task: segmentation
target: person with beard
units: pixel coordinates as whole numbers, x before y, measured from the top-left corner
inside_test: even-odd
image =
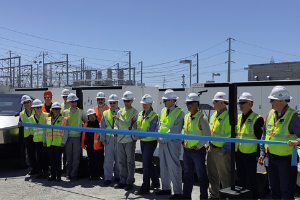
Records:
[[[98,105],[94,108],[97,118],[97,119],[100,123],[104,110],[105,111],[109,109],[109,106],[105,104],[106,97],[104,93],[102,92],[98,92],[96,96],[97,103]]]

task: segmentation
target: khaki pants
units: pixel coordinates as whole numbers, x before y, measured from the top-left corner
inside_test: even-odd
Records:
[[[220,183],[221,181],[222,187],[223,188],[225,188],[230,187],[231,183],[230,179],[231,165],[230,167],[231,161],[231,152],[229,151],[227,152],[223,155],[219,155],[218,152],[219,152],[221,148],[215,147],[211,145],[210,145],[207,156],[207,165],[208,177],[210,185],[209,189],[210,197],[213,198],[219,198]]]

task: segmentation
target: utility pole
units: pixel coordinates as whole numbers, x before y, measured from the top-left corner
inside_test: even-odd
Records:
[[[198,52],[197,55],[197,83],[199,83],[199,65]]]
[[[82,62],[83,63],[81,58],[80,62],[81,60],[81,65],[80,76],[81,82],[83,78],[83,66]]]
[[[10,87],[12,87],[12,73],[11,60],[11,51],[9,51],[10,55],[10,62],[9,60],[10,68]]]
[[[117,65],[117,85],[119,86],[120,75],[119,64],[120,63],[115,64]]]
[[[182,88],[186,87],[185,86],[185,75],[183,74],[182,76],[183,80],[181,86],[182,84]]]
[[[143,65],[143,61],[140,62],[141,66],[141,86],[142,84],[142,71]]]
[[[32,75],[33,71],[33,68],[31,64],[30,71],[31,71],[30,78],[30,87],[33,88],[33,73]]]
[[[163,88],[165,88],[165,81],[166,81],[164,76],[163,83]]]
[[[66,73],[67,77],[67,84],[66,84],[68,87],[69,83],[69,77],[68,76],[69,70],[68,66],[69,68],[68,63],[68,54],[66,54],[66,65],[67,69],[66,67],[67,75]]]
[[[129,81],[130,85],[132,85],[131,80],[131,51],[129,51]]]
[[[46,76],[47,70],[45,69],[44,58],[44,51],[43,53],[43,62],[42,60],[43,64],[43,82],[42,86],[45,87],[47,87],[46,82]]]
[[[19,69],[18,82],[18,87],[21,88],[21,57],[19,57]]]
[[[133,78],[133,85],[135,85],[135,70],[136,68],[134,66],[133,71],[134,69]]]
[[[228,39],[229,41],[228,58],[228,77],[227,82],[230,82],[230,69],[231,65],[230,67],[231,63],[231,39],[233,39],[229,37]]]

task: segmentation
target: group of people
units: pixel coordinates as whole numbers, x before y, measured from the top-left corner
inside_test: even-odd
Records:
[[[133,193],[137,195],[144,195],[149,194],[150,190],[162,188],[155,195],[171,195],[169,199],[191,199],[194,180],[194,172],[196,172],[199,180],[200,190],[200,199],[218,199],[220,187],[225,188],[230,186],[230,171],[231,151],[236,151],[236,167],[240,186],[251,191],[254,198],[258,199],[257,164],[265,164],[268,174],[272,199],[293,199],[297,176],[297,166],[291,166],[292,148],[300,143],[300,122],[296,111],[287,105],[291,98],[287,89],[281,86],[275,86],[268,97],[272,107],[265,120],[251,109],[255,102],[253,96],[247,92],[242,93],[237,100],[242,113],[238,117],[236,128],[236,137],[242,139],[252,139],[282,141],[286,141],[287,145],[273,144],[235,143],[235,149],[231,149],[230,143],[225,141],[201,141],[201,136],[207,136],[227,138],[231,136],[231,129],[227,107],[229,102],[227,96],[224,92],[217,92],[212,100],[215,111],[209,120],[199,109],[200,97],[194,93],[190,93],[185,100],[188,111],[187,115],[177,104],[178,97],[173,90],[167,89],[162,98],[165,106],[159,115],[153,111],[152,105],[154,102],[150,94],[145,94],[140,101],[143,110],[139,112],[131,106],[135,99],[131,91],[126,91],[123,95],[124,108],[118,108],[119,99],[116,94],[111,94],[107,100],[104,93],[100,92],[96,94],[97,106],[93,109],[88,109],[86,113],[77,107],[77,96],[66,89],[63,92],[64,103],[51,102],[52,95],[50,91],[44,92],[45,104],[36,98],[33,102],[27,94],[22,97],[21,102],[25,108],[20,114],[20,121],[41,124],[71,126],[70,130],[48,129],[24,127],[24,135],[29,158],[32,169],[29,174],[38,174],[36,178],[48,177],[49,159],[51,168],[51,175],[48,181],[61,180],[62,155],[64,151],[66,159],[67,179],[77,180],[81,152],[81,148],[86,148],[89,160],[90,180],[95,180],[105,177],[104,185],[109,186],[114,179],[114,188],[129,190],[133,189],[135,169],[135,155],[136,141],[140,140],[143,168],[143,182],[140,188]],[[161,137],[138,136],[123,134],[121,130],[134,131],[161,132]],[[168,133],[200,136],[199,140],[186,140],[167,138],[163,137]],[[161,186],[158,174],[152,161],[153,155],[158,143],[159,147],[160,170]],[[80,126],[95,128],[107,129],[107,133],[89,132],[80,132],[75,129]],[[182,145],[183,147],[184,175],[184,183],[182,188],[182,171],[180,160]],[[111,133],[108,129],[118,129],[118,134]],[[171,181],[173,186],[173,196],[171,188]],[[207,165],[204,163],[207,154]],[[47,112],[46,108],[52,108]]]

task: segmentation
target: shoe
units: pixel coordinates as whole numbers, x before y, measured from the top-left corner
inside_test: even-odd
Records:
[[[37,176],[36,175],[35,179],[41,179],[43,177],[43,173],[41,172],[39,172]]]
[[[71,180],[78,181],[78,177],[76,176],[75,176],[71,178],[73,179]]]
[[[32,170],[27,174],[29,175],[33,175],[38,174],[38,171],[34,170]]]
[[[151,190],[159,189],[160,187],[160,185],[156,186],[152,186],[151,184],[150,189]]]
[[[62,181],[61,177],[57,177],[56,181],[58,182]]]
[[[104,185],[110,185],[111,184],[111,180],[105,180],[104,183]]]
[[[182,199],[182,195],[180,194],[176,194],[172,195],[169,199]]]
[[[150,193],[149,191],[139,190],[138,190],[133,193],[136,195],[146,195]]]
[[[124,189],[126,185],[127,184],[118,183],[114,185],[114,189]]]
[[[44,172],[43,175],[43,179],[45,179],[49,178],[49,176],[48,172]]]
[[[66,178],[66,180],[71,180],[72,179],[71,175],[67,175]]]
[[[157,195],[171,195],[171,190],[162,190],[154,193]]]
[[[93,180],[100,180],[100,177],[93,177]]]
[[[126,184],[125,188],[124,189],[125,191],[129,191],[129,190],[133,189],[133,184]]]
[[[57,179],[53,176],[52,175],[49,179],[48,177],[48,181],[52,181]]]
[[[120,178],[115,178],[115,182],[120,182]]]

